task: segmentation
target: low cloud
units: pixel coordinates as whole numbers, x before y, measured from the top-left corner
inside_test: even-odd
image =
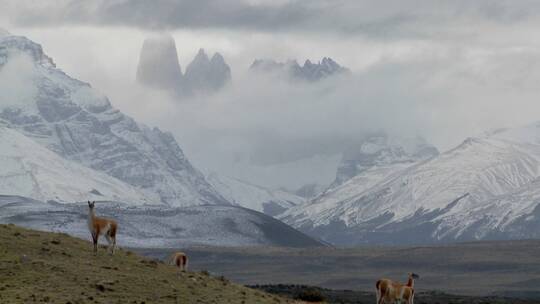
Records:
[[[536,1],[399,1],[382,4],[378,1],[213,1],[157,1],[150,7],[147,1],[80,1],[30,2],[24,1],[11,2],[0,15],[0,22],[17,25],[7,29],[16,34],[24,34],[44,45],[45,50],[67,74],[88,82],[108,95],[113,105],[139,120],[173,132],[190,159],[198,166],[208,171],[214,170],[262,185],[295,187],[312,182],[331,182],[342,152],[355,147],[365,134],[380,130],[400,136],[422,136],[442,150],[453,147],[467,137],[477,135],[488,129],[519,125],[540,119],[540,105],[537,101],[540,91],[540,40],[537,36],[539,5]],[[200,47],[223,54],[232,69],[232,85],[215,95],[178,100],[165,93],[138,86],[134,82],[139,50],[149,29],[171,29],[179,50],[180,62],[183,68]],[[280,78],[255,77],[244,72],[255,58],[315,60],[327,55],[354,71],[352,77],[331,79],[315,84],[291,83]]]
[[[333,78],[314,84],[292,83],[278,78],[248,75],[236,77],[231,86],[215,95],[184,100],[176,100],[163,93],[140,88],[140,92],[131,90],[132,96],[118,96],[121,107],[135,109],[136,116],[148,122],[173,131],[190,157],[199,167],[214,170],[265,185],[296,187],[309,182],[328,182],[333,178],[341,153],[358,145],[365,135],[377,131],[384,131],[397,136],[423,136],[442,150],[450,148],[469,136],[478,136],[488,129],[522,124],[539,119],[540,105],[535,101],[540,90],[536,84],[540,79],[540,54],[535,50],[508,50],[499,53],[465,52],[446,53],[407,62],[393,61],[382,62],[351,77]]]
[[[16,26],[52,26],[75,25],[106,26],[124,26],[144,29],[165,30],[206,29],[262,31],[267,32],[306,32],[354,34],[361,34],[380,39],[443,37],[459,34],[465,35],[485,26],[502,27],[537,19],[540,12],[540,3],[533,1],[484,0],[476,1],[461,0],[447,1],[416,0],[410,1],[347,1],[343,0],[287,1],[208,0],[190,1],[178,1],[162,0],[154,1],[132,0],[108,1],[62,0],[50,2],[38,2],[29,0],[7,1],[6,8],[0,15]]]

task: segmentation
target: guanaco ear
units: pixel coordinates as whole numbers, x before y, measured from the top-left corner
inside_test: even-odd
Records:
[[[88,203],[89,207],[91,204],[91,202],[89,200]]]

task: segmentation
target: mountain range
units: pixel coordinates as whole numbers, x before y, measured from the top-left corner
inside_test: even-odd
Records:
[[[43,53],[41,46],[24,37],[7,36],[0,39],[0,61],[3,77],[7,79],[23,79],[21,86],[10,86],[0,99],[0,119],[4,125],[19,132],[64,158],[113,177],[158,198],[155,203],[161,203],[172,206],[219,204],[230,204],[206,180],[201,172],[192,166],[171,134],[139,123],[115,109],[107,98],[88,84],[70,77],[56,67],[53,61]]]
[[[322,60],[316,63],[312,63],[309,59],[305,61],[303,65],[298,64],[297,60],[289,60],[285,62],[280,62],[270,59],[256,59],[250,67],[250,71],[261,73],[269,73],[281,75],[285,75],[290,79],[307,81],[310,82],[315,82],[331,76],[338,75],[350,74],[350,70],[340,65],[332,59],[328,57],[324,57]]]
[[[83,231],[84,213],[79,202],[97,199],[105,214],[121,218],[124,225],[141,226],[130,238],[147,237],[155,240],[156,245],[194,243],[287,245],[291,246],[317,243],[316,239],[342,246],[352,246],[369,243],[388,244],[435,243],[489,239],[540,238],[540,123],[509,129],[502,129],[466,139],[458,146],[442,153],[421,138],[395,138],[383,133],[371,134],[345,152],[334,181],[328,188],[310,185],[294,194],[280,190],[272,190],[230,177],[213,174],[205,176],[190,163],[172,134],[141,124],[113,107],[107,97],[88,84],[68,76],[43,51],[40,45],[26,38],[0,32],[0,165],[0,194],[4,195],[0,221],[14,221],[44,229]],[[194,66],[188,66],[191,75],[202,75],[201,62],[223,61],[219,56],[214,60],[199,52]],[[182,73],[179,67],[168,70],[175,78]],[[226,231],[222,243],[211,236]],[[312,237],[308,237],[269,216],[274,217]],[[160,239],[151,231],[158,231],[166,237]],[[169,40],[162,45],[174,46]],[[169,49],[166,54],[176,53]]]
[[[349,246],[367,243],[425,243],[463,241],[486,239],[515,239],[540,237],[540,210],[538,206],[540,202],[540,122],[520,128],[501,130],[465,140],[458,146],[448,151],[412,162],[388,162],[365,169],[343,183],[334,185],[313,200],[292,208],[279,216],[285,222],[309,234],[318,236],[335,244]]]
[[[163,34],[158,36],[146,38],[141,49],[136,78],[139,83],[156,88],[170,90],[181,96],[216,92],[227,84],[231,79],[231,70],[221,54],[215,53],[210,59],[204,49],[200,49],[194,58],[187,66],[184,75],[178,60],[178,56],[175,42],[172,36]]]
[[[88,84],[72,78],[56,67],[52,59],[46,55],[40,45],[24,37],[3,34],[0,38],[0,107],[0,185],[0,222],[15,223],[39,229],[65,232],[82,237],[88,237],[85,200],[98,200],[99,214],[116,218],[125,230],[120,233],[123,246],[169,246],[208,245],[234,246],[245,245],[298,246],[321,246],[319,242],[267,215],[241,207],[246,206],[264,211],[288,208],[296,203],[293,194],[290,202],[277,197],[284,194],[265,193],[265,189],[246,184],[243,189],[257,189],[251,199],[239,200],[236,192],[226,191],[227,199],[190,163],[171,134],[139,123],[115,109],[107,98]],[[218,186],[223,187],[233,188],[222,182]],[[234,186],[243,184],[235,181]]]

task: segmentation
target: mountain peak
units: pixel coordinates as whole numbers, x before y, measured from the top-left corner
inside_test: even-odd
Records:
[[[210,60],[204,48],[200,48],[197,53],[187,67],[184,74],[182,73],[178,58],[175,42],[172,36],[166,34],[162,34],[145,39],[141,51],[139,65],[137,71],[137,80],[141,83],[153,87],[161,89],[166,89],[181,96],[190,95],[194,93],[200,93],[216,91],[222,87],[230,80],[231,76],[230,68],[221,54],[215,53]]]
[[[172,135],[139,123],[112,107],[108,99],[88,84],[70,77],[59,69],[36,64],[33,68],[31,81],[25,81],[24,86],[15,88],[19,94],[11,94],[9,104],[0,101],[0,119],[7,125],[54,152],[64,159],[72,161],[115,178],[157,198],[153,203],[163,203],[172,206],[206,205],[211,204],[229,204],[207,181],[202,174],[188,160]],[[13,62],[10,57],[22,53],[27,53],[40,63],[48,58],[43,53],[39,45],[25,38],[13,36],[0,38],[0,64],[9,65]],[[171,38],[157,39],[159,46],[166,46],[158,50],[167,53],[174,49]],[[9,77],[19,75],[19,69],[2,69]],[[55,190],[60,198],[63,188],[59,187]],[[44,199],[56,199],[54,194]],[[157,62],[163,64],[171,61]],[[70,195],[64,191],[63,195]]]
[[[225,62],[224,58],[220,53],[216,52],[212,57],[210,61],[211,61],[212,64],[225,64]]]
[[[41,44],[36,43],[25,37],[21,36],[14,36],[10,35],[2,37],[0,34],[0,44],[3,48],[0,48],[0,59],[4,58],[0,61],[0,65],[3,62],[7,62],[9,58],[12,54],[26,54],[31,58],[33,62],[47,68],[52,68],[56,67],[56,66],[52,59],[44,53]]]
[[[322,60],[317,63],[313,63],[310,59],[306,59],[302,66],[295,60],[288,60],[284,63],[269,59],[256,59],[250,67],[250,70],[264,72],[282,72],[295,79],[298,79],[310,81],[317,81],[330,76],[339,74],[350,73],[350,70],[339,65],[339,64],[329,57],[323,57]]]
[[[203,48],[200,48],[198,52],[190,64],[196,63],[200,64],[201,63],[206,63],[210,61],[208,56]]]
[[[176,46],[173,37],[167,34],[155,35],[144,40],[140,55],[139,64],[137,70],[136,78],[140,83],[154,87],[161,88],[174,88],[178,86],[182,79],[182,74],[180,65],[178,61],[178,56]]]
[[[226,63],[222,55],[218,53],[215,53],[210,61],[205,51],[201,48],[191,63],[187,66],[185,75],[186,83],[186,87],[193,92],[206,93],[214,92],[218,90],[230,81],[231,75],[230,67]]]

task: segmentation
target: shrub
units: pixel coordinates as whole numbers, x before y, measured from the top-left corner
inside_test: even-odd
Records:
[[[314,288],[308,288],[298,292],[295,297],[295,299],[304,301],[309,302],[321,302],[325,300],[325,298],[323,294],[318,290]]]

